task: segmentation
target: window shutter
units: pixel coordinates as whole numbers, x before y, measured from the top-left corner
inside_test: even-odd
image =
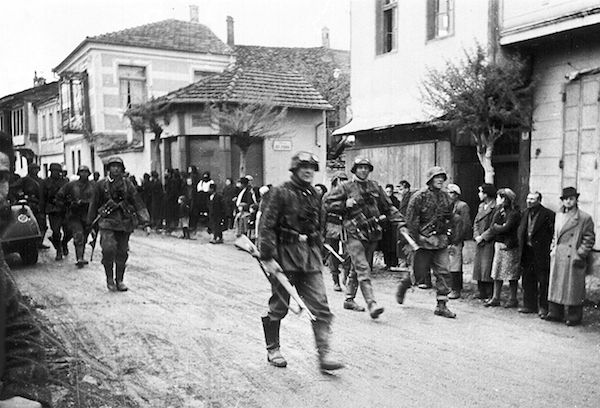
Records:
[[[435,21],[436,15],[435,17],[436,6],[437,0],[427,0],[426,21],[426,36],[427,40],[432,40],[435,36]]]
[[[375,19],[376,23],[375,32],[376,40],[375,38],[376,50],[376,55],[379,55],[383,53],[384,40],[383,23],[383,10],[382,6],[383,4],[383,0],[375,0]]]

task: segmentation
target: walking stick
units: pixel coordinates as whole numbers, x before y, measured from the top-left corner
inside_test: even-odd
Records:
[[[263,272],[270,282],[273,276],[295,301],[296,305],[286,302],[282,294],[280,294],[275,288],[274,290],[280,298],[294,313],[299,314],[304,310],[311,321],[316,321],[316,317],[312,314],[289,281],[285,274],[279,271],[273,272],[267,272],[262,261],[260,259],[260,253],[256,247],[246,235],[241,235],[234,243],[236,247],[252,255],[258,262]]]

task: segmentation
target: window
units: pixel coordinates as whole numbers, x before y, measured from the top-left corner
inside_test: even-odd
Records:
[[[80,165],[81,166],[82,163],[81,158],[81,151],[82,150],[78,149],[77,154],[77,159],[78,167],[77,167],[78,169]]]
[[[397,0],[376,0],[376,53],[379,54],[389,53],[397,48]]]
[[[146,102],[146,73],[144,67],[128,66],[122,65],[118,67],[119,84],[120,106],[125,109],[127,109],[134,105],[140,104]]]
[[[48,138],[52,139],[53,137],[54,139],[54,129],[55,131],[54,123],[53,114],[54,113],[50,112],[48,118]]]
[[[23,108],[19,108],[11,111],[11,132],[12,136],[15,136],[24,134],[24,115]]]
[[[4,118],[4,114],[2,113],[0,113],[0,131],[5,131],[6,127]]]
[[[46,117],[47,116],[43,115],[41,117],[41,122],[39,128],[39,132],[41,140],[45,140],[46,138]]]
[[[76,166],[75,157],[75,151],[73,150],[71,150],[71,154],[72,168],[72,174],[76,174],[76,170],[77,170]]]
[[[87,74],[85,73],[69,73],[62,77],[60,83],[60,107],[61,115],[56,117],[62,117],[62,130],[65,132],[80,132],[86,129],[85,108],[87,99],[86,96],[86,82]]]
[[[428,0],[427,7],[427,38],[428,40],[445,37],[453,34],[454,30],[454,0]]]

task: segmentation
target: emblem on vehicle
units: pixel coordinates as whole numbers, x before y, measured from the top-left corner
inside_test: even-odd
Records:
[[[27,223],[29,221],[29,217],[25,214],[19,214],[17,218],[17,220],[21,223]]]

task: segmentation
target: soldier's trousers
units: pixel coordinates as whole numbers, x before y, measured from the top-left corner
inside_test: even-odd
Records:
[[[85,230],[84,226],[85,224],[85,217],[69,217],[67,220],[68,228],[73,237],[73,241],[75,249],[76,257],[78,260],[83,258],[86,244],[89,232]]]
[[[435,278],[435,287],[437,296],[437,300],[448,300],[447,296],[450,291],[449,287],[450,279],[450,274],[448,270],[449,258],[449,252],[448,248],[438,249],[421,249],[416,251],[414,258],[414,271],[416,282],[424,282],[432,271]]]
[[[363,241],[348,235],[346,243],[347,250],[351,260],[352,266],[348,279],[346,287],[346,299],[354,299],[359,285],[363,296],[367,305],[375,301],[372,288],[371,279],[371,273],[374,253],[377,247],[378,242],[371,242]]]
[[[290,272],[286,273],[290,282],[296,289],[299,295],[303,300],[310,311],[318,320],[330,324],[333,317],[329,307],[322,275],[320,271],[318,272]],[[278,321],[282,319],[287,315],[290,296],[287,292],[276,279],[271,279],[272,289],[272,294],[268,302],[269,309],[268,314],[271,321]]]
[[[47,230],[47,226],[46,215],[45,213],[38,210],[34,211],[33,210],[34,217],[35,217],[39,227],[42,237],[42,243],[45,236]]]
[[[107,273],[113,269],[113,265],[115,265],[117,270],[124,270],[128,256],[128,244],[130,232],[122,231],[117,231],[106,229],[100,229],[100,245],[102,249],[102,263]]]
[[[55,245],[60,245],[61,240],[66,243],[71,239],[71,235],[68,227],[65,222],[65,218],[63,213],[49,213],[48,216],[51,232],[52,230],[51,242]],[[62,233],[60,232],[62,228]]]

